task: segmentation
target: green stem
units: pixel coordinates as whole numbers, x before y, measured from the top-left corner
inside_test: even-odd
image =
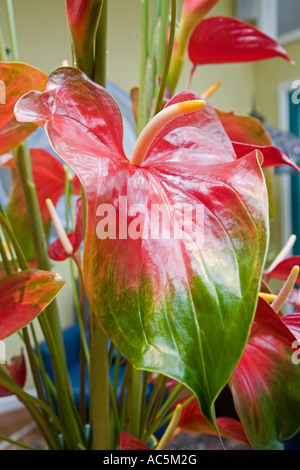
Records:
[[[5,43],[1,26],[0,27],[0,60],[6,62],[8,61],[7,53],[6,50]]]
[[[130,426],[129,424],[130,433],[135,436],[138,437],[140,433],[140,418],[141,410],[142,388],[142,371],[138,370],[131,366],[132,367],[131,374],[131,392],[128,397],[131,402],[130,407]]]
[[[106,87],[106,82],[107,66],[106,62],[107,50],[107,31],[108,9],[108,0],[103,0],[102,5],[101,14],[96,34],[95,47],[95,54],[94,77],[94,81],[104,87]]]
[[[13,1],[11,0],[6,0],[6,7],[8,19],[9,27],[9,31],[11,44],[12,58],[13,61],[19,61],[19,53],[17,37],[17,33],[14,14]]]
[[[138,106],[137,129],[137,134],[139,134],[145,126],[148,118],[147,113],[147,104],[146,81],[146,75],[148,52],[148,0],[141,0],[141,41],[140,64],[140,81],[139,85]]]
[[[109,392],[109,373],[107,353],[107,339],[94,314],[90,311],[90,354],[91,363],[90,392],[91,404],[90,408],[91,412],[91,419],[93,438],[93,450],[109,450],[109,411],[110,407]]]
[[[161,110],[165,91],[171,60],[173,49],[175,34],[176,26],[177,4],[177,0],[171,0],[172,7],[171,8],[171,19],[170,32],[165,64],[159,92],[156,104],[155,113],[156,114]]]

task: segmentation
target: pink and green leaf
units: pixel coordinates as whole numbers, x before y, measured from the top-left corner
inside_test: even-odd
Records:
[[[80,72],[71,68],[61,68],[52,73],[45,94],[30,93],[23,97],[15,107],[18,120],[35,121],[44,120],[44,127],[55,150],[77,174],[83,186],[87,202],[87,224],[84,251],[84,276],[87,293],[95,314],[107,335],[123,354],[136,368],[159,372],[183,383],[195,392],[199,399],[203,413],[210,422],[215,424],[213,405],[214,401],[227,382],[244,349],[255,311],[257,297],[267,245],[268,228],[268,208],[266,188],[257,151],[237,160],[233,147],[215,111],[209,105],[204,109],[175,119],[164,128],[153,141],[141,166],[137,167],[130,164],[123,151],[122,140],[123,135],[122,118],[119,108],[107,91],[89,80]],[[150,220],[150,208],[159,205],[165,210],[166,220],[160,215],[160,221],[184,233],[183,239],[156,237],[129,236],[130,230],[136,228],[136,219],[125,210],[123,203],[125,197],[128,208],[142,205],[145,209],[145,219]],[[184,228],[178,212],[188,203],[195,212],[198,205],[203,212],[203,218],[195,220],[192,228]],[[169,104],[198,98],[193,93],[184,92],[171,99]],[[190,241],[196,228],[205,238],[192,246]],[[113,214],[113,223],[106,222],[100,211],[105,208]],[[116,229],[117,237],[107,235],[107,229]],[[225,351],[220,362],[219,357],[220,350]]]
[[[61,277],[56,273],[44,271],[21,271],[8,276],[0,280],[0,339],[3,339],[18,331],[23,328],[41,313],[54,299],[65,283]]]
[[[194,65],[236,63],[243,62],[258,61],[278,57],[286,60],[292,62],[287,53],[277,42],[251,25],[233,17],[216,16],[205,19],[198,24],[193,33],[190,39],[188,49],[189,58]]]
[[[24,94],[33,89],[38,90],[43,90],[47,82],[47,74],[44,72],[27,64],[14,62],[0,62],[0,79],[5,83],[5,104],[1,104],[0,125],[0,155],[4,154],[12,150],[29,136],[33,132],[37,129],[37,125],[33,123],[21,123],[16,121],[14,114],[14,106],[18,99]]]

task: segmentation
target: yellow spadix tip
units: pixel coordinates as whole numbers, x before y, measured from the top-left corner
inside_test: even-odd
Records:
[[[204,108],[206,106],[206,102],[203,100],[189,100],[191,101],[186,101],[178,103],[177,102],[178,109],[180,114],[185,114],[196,111],[196,110]]]

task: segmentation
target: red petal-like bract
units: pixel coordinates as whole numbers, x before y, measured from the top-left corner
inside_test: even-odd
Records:
[[[7,372],[18,386],[22,388],[24,387],[26,380],[26,362],[25,357],[22,351],[21,354],[17,356],[12,357],[10,363],[3,366]],[[13,392],[0,384],[0,397],[8,396],[13,394]],[[0,375],[1,378],[1,372]]]
[[[0,62],[0,79],[5,85],[5,104],[1,99],[0,128],[0,155],[4,154],[12,150],[24,140],[33,132],[37,129],[37,125],[33,123],[21,123],[16,121],[14,114],[14,106],[18,99],[24,94],[33,89],[38,90],[44,90],[47,80],[47,75],[46,73],[27,64],[15,62]]]
[[[45,309],[55,297],[65,283],[61,277],[56,273],[45,271],[22,271],[10,275],[1,279],[0,284],[0,339],[3,339],[18,331],[23,328]]]
[[[121,451],[128,450],[149,450],[151,449],[147,446],[137,438],[131,434],[127,432],[122,432],[120,438],[120,449]]]
[[[299,429],[300,417],[299,395],[300,383],[300,368],[292,362],[292,353],[276,338],[262,331],[249,341],[241,358],[230,380],[230,385],[236,410],[246,434],[254,449],[259,450],[279,450],[284,449],[283,441],[295,435]]]
[[[288,348],[293,352],[293,346],[294,342],[298,339],[286,324],[286,319],[289,316],[280,317],[265,300],[259,297],[258,302],[255,318],[255,321],[259,327],[263,329],[267,333],[273,336],[278,339]],[[300,315],[296,314],[299,324],[300,322]]]
[[[77,174],[83,186],[87,202],[87,221],[83,265],[85,285],[92,308],[107,335],[129,361],[137,368],[160,372],[185,384],[197,394],[204,416],[214,424],[213,402],[227,382],[245,346],[253,319],[267,245],[268,229],[268,205],[266,188],[260,164],[260,154],[256,151],[237,161],[232,145],[215,111],[211,106],[177,118],[163,128],[153,141],[140,168],[131,165],[122,151],[123,128],[121,112],[110,94],[74,68],[60,68],[52,73],[45,93],[30,92],[19,101],[14,109],[18,120],[45,121],[44,127],[55,150]],[[193,92],[182,92],[169,101],[168,105],[198,98]],[[184,207],[188,207],[189,214],[184,225]]]
[[[299,168],[293,160],[286,155],[279,149],[275,147],[271,146],[267,146],[253,145],[237,142],[233,142],[233,146],[236,152],[237,158],[241,158],[256,149],[262,153],[264,157],[263,167],[288,165],[297,171],[300,172]]]
[[[267,270],[264,271],[264,276],[266,280],[273,279],[283,280],[285,281],[288,277],[291,271],[294,266],[300,266],[300,257],[299,255],[295,255],[285,259],[276,265],[271,271]],[[296,285],[300,285],[300,281],[299,277],[298,277],[295,283]]]
[[[82,208],[82,202],[81,198],[77,200],[77,215],[76,220],[75,231],[67,235],[73,247],[73,255],[77,252],[83,240],[83,231]],[[50,245],[48,250],[48,254],[51,259],[58,261],[62,261],[70,257],[70,254],[66,253],[62,244],[60,240],[58,239]]]
[[[198,400],[194,399],[187,405],[183,406],[177,432],[196,433],[210,435],[217,435],[214,429],[211,425],[204,417],[201,412]],[[235,419],[227,417],[219,417],[217,419],[218,429],[221,436],[241,442],[251,447],[251,446],[245,434],[241,424]],[[180,403],[184,403],[185,399],[180,401]]]
[[[217,16],[208,18],[201,21],[194,31],[189,41],[188,52],[191,62],[196,65],[230,63],[257,61],[276,57],[280,57],[291,62],[285,50],[275,41],[254,27],[238,19],[230,17]]]

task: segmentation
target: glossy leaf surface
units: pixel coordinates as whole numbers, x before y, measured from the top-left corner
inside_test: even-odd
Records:
[[[64,285],[63,279],[57,273],[42,271],[23,271],[8,276],[1,279],[0,284],[0,339],[3,339],[18,331],[24,327],[29,323],[47,307]]]
[[[45,94],[29,93],[15,106],[18,120],[45,120],[44,127],[55,150],[77,174],[84,188],[87,201],[87,226],[84,251],[84,273],[86,289],[95,314],[108,336],[135,367],[160,372],[185,384],[198,395],[203,413],[210,422],[214,422],[212,406],[215,399],[228,380],[245,346],[255,310],[258,290],[267,244],[267,195],[257,152],[237,160],[232,146],[214,110],[210,107],[175,119],[161,130],[153,141],[140,168],[132,166],[125,157],[122,146],[122,117],[117,105],[105,89],[95,85],[82,74],[71,68],[60,68],[52,74]],[[183,226],[181,212],[186,204],[193,211],[189,226]],[[193,93],[187,92],[175,96],[168,104],[197,98]],[[158,206],[163,210],[151,229],[151,210]],[[159,222],[165,230],[169,227],[182,237],[169,236],[162,230],[158,233]],[[139,211],[145,215],[143,219],[135,217]],[[224,353],[219,361],[220,348]],[[194,233],[204,237],[196,239]]]
[[[188,52],[191,62],[196,65],[210,64],[233,63],[255,61],[278,57],[291,61],[286,52],[278,43],[251,25],[233,17],[216,16],[205,19],[196,27],[189,41]]]
[[[8,152],[12,150],[36,130],[37,125],[32,123],[21,123],[16,121],[14,114],[14,106],[18,99],[24,94],[33,89],[38,90],[44,90],[47,80],[47,75],[46,73],[27,64],[14,62],[0,62],[0,79],[5,83],[5,104],[1,102],[0,125],[0,155]]]

